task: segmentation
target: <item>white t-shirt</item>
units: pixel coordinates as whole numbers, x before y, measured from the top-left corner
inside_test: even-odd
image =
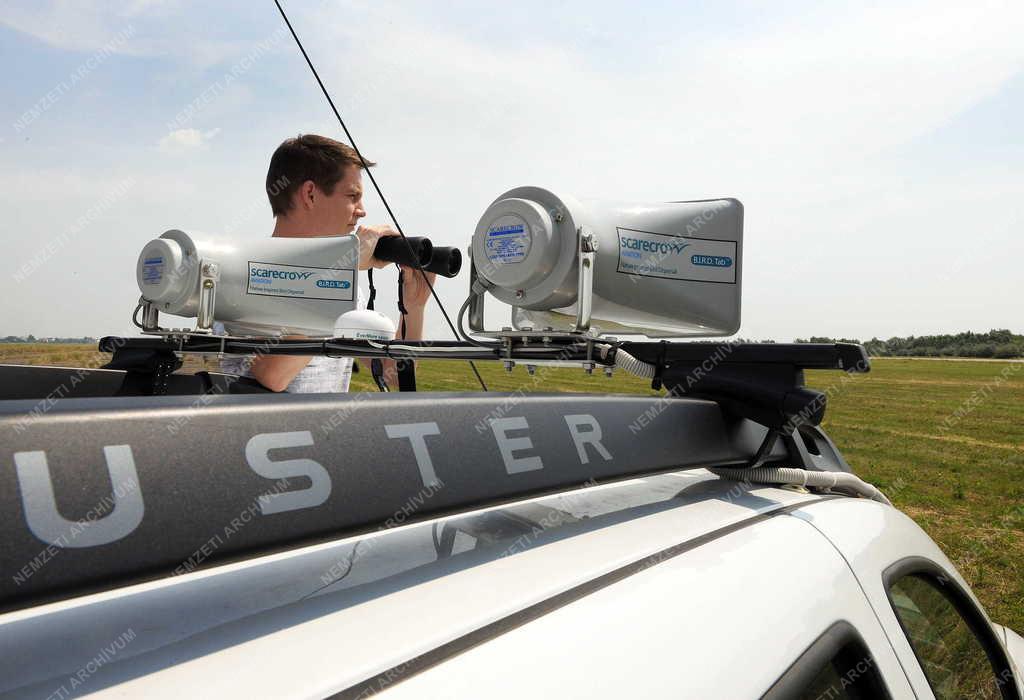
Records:
[[[349,390],[353,362],[353,358],[337,358],[322,356],[314,356],[304,368],[294,377],[285,390],[290,393],[343,393]],[[225,373],[254,378],[251,369],[252,356],[230,355],[221,359],[221,370]],[[231,334],[232,325],[219,323],[214,323],[214,332]],[[357,309],[365,309],[365,300],[360,288],[357,295]]]

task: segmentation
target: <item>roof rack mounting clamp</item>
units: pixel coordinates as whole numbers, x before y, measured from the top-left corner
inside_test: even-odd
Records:
[[[765,426],[768,430],[757,451],[746,468],[762,467],[770,460],[773,449],[781,437],[793,467],[816,471],[852,471],[838,449],[819,426],[824,417],[827,404],[827,394],[804,387],[803,363],[794,362],[763,363],[742,361],[734,362],[732,356],[715,362],[717,347],[709,346],[704,357],[672,358],[671,353],[677,349],[661,344],[655,354],[658,369],[651,386],[665,383],[670,394],[715,400],[725,413],[735,417],[748,419]],[[865,371],[865,367],[845,371]]]
[[[105,344],[108,339],[104,338],[100,343],[100,352],[113,351],[113,358],[101,369],[126,370],[125,378],[117,395],[122,396],[157,395],[166,395],[168,388],[168,377],[183,365],[183,361],[171,348],[136,348]]]
[[[763,466],[767,461],[781,434],[781,431],[776,429],[769,429],[766,434],[756,453],[748,464],[742,468],[753,469]]]
[[[824,393],[803,387],[803,371],[798,367],[786,364],[731,363],[712,364],[708,370],[708,362],[675,361],[670,358],[661,378],[671,393],[709,399],[718,402],[727,413],[750,420],[785,434],[793,431],[793,426],[806,423],[817,425],[823,420],[827,399]]]
[[[656,391],[661,390],[663,386],[663,375],[664,371],[667,366],[666,361],[666,357],[667,341],[661,340],[658,347],[657,359],[655,363],[655,373],[651,383],[651,388]]]
[[[789,466],[811,471],[824,471],[854,473],[835,445],[818,425],[805,425],[795,426],[791,432],[785,432],[781,429],[769,428],[755,455],[742,469],[754,469],[766,466],[771,458],[771,454],[779,439],[782,439],[788,454]]]
[[[795,427],[792,432],[783,435],[783,439],[790,457],[794,462],[793,466],[805,469],[809,471],[840,471],[852,474],[852,469],[845,460],[837,447],[818,425],[801,424]]]

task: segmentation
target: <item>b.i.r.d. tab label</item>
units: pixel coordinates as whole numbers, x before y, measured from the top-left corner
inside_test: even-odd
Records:
[[[619,254],[617,271],[628,274],[671,279],[735,284],[736,280],[736,259],[737,243],[733,241],[692,238],[618,228]]]
[[[256,295],[340,301],[350,301],[354,300],[355,280],[355,273],[353,269],[300,266],[276,263],[248,261],[248,281],[246,293]]]

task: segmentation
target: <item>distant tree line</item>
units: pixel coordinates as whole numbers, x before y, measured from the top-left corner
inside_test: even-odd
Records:
[[[824,337],[812,337],[808,339],[796,339],[795,343],[834,343],[838,342],[863,344],[869,355],[879,357],[899,357],[903,356],[934,357],[1016,358],[1024,357],[1024,335],[1017,335],[1008,330],[1002,329],[983,333],[965,332],[952,335],[935,335],[898,337],[882,340],[876,337],[862,343],[856,339],[836,339]]]
[[[74,344],[93,344],[97,343],[97,339],[93,337],[40,337],[38,338],[31,334],[27,336],[16,336],[10,335],[0,338],[0,343],[51,343]]]

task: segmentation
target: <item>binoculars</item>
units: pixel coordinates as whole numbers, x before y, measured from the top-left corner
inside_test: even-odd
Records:
[[[374,249],[374,255],[377,259],[404,265],[414,268],[421,267],[426,271],[450,278],[455,277],[461,269],[462,257],[460,250],[454,247],[435,247],[427,237],[411,237],[389,236],[380,238]]]

